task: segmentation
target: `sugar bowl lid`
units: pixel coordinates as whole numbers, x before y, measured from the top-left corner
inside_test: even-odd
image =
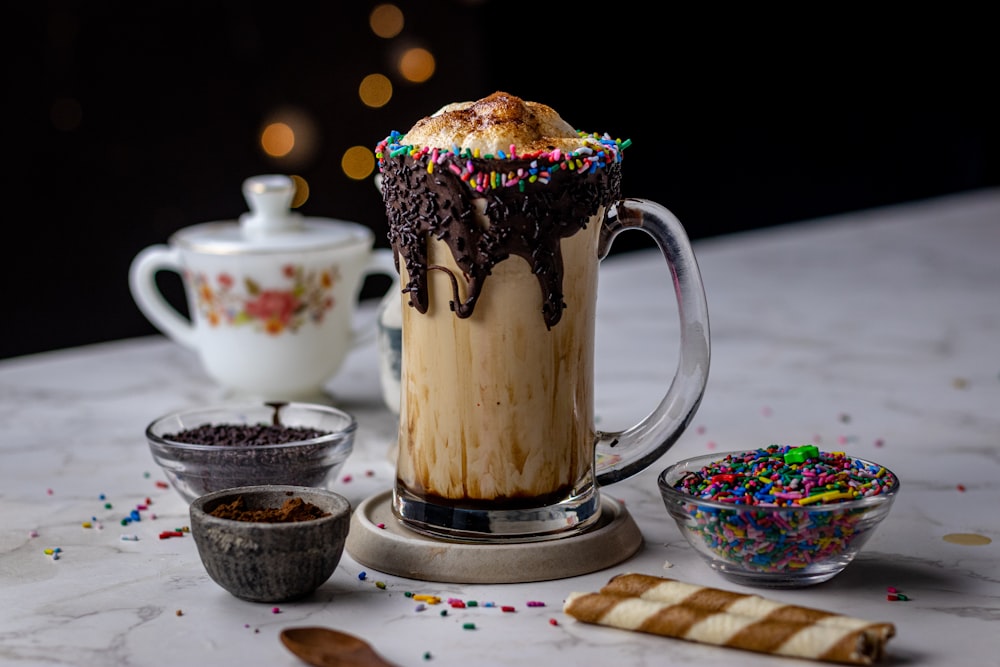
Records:
[[[171,237],[173,243],[193,252],[222,254],[279,252],[328,249],[362,243],[372,243],[373,233],[369,228],[357,223],[329,218],[304,217],[290,208],[296,187],[293,179],[285,175],[274,174],[249,177],[244,181],[242,190],[250,210],[234,221],[221,221],[198,224],[180,230]]]

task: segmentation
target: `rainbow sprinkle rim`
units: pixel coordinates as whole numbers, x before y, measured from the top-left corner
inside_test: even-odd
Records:
[[[478,150],[453,146],[449,149],[423,147],[402,143],[406,136],[396,130],[376,145],[375,153],[381,174],[388,159],[408,156],[417,162],[425,162],[428,173],[433,173],[436,168],[447,168],[470,186],[479,192],[506,187],[519,187],[522,191],[527,183],[548,183],[553,172],[557,170],[573,170],[580,174],[591,173],[608,165],[621,162],[621,152],[631,145],[631,140],[612,139],[608,134],[577,132],[584,145],[574,151],[566,152],[559,149],[518,154],[515,144],[510,145],[509,152],[501,150],[494,154],[480,154]],[[511,165],[511,170],[495,170],[495,160],[525,161],[527,166]]]

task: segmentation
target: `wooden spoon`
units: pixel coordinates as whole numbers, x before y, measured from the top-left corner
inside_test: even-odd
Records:
[[[305,662],[316,667],[397,667],[392,663],[386,661],[365,641],[353,635],[325,627],[296,627],[283,629],[280,635],[281,641],[291,652]]]

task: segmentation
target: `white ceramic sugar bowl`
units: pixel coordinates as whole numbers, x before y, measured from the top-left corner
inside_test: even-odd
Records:
[[[130,266],[129,285],[139,309],[159,330],[178,343],[197,352],[208,375],[233,394],[271,400],[310,400],[325,396],[323,385],[337,373],[350,349],[375,336],[375,321],[362,328],[354,318],[365,276],[383,274],[393,281],[388,291],[398,293],[398,278],[391,250],[374,248],[374,232],[361,224],[335,219],[306,217],[289,209],[295,192],[294,180],[284,174],[249,177],[242,186],[250,211],[236,220],[203,223],[182,229],[171,236],[167,245],[152,245],[139,253]],[[173,308],[156,286],[156,273],[166,270],[182,275],[190,319]]]

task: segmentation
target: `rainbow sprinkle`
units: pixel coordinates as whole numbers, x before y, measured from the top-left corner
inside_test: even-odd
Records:
[[[842,452],[822,452],[812,444],[799,447],[772,445],[768,447],[746,452],[729,454],[678,481],[673,487],[682,493],[708,500],[754,506],[785,506],[836,503],[887,493],[898,486],[894,475],[883,467],[850,457]]]
[[[812,445],[797,447],[773,445],[765,448],[728,454],[695,471],[690,472],[673,484],[673,490],[696,501],[678,500],[672,511],[681,515],[685,530],[700,537],[706,547],[718,558],[757,572],[776,573],[813,567],[857,551],[889,509],[891,503],[877,504],[875,496],[891,496],[900,488],[897,478],[887,468],[837,452],[823,452]]]
[[[612,139],[608,134],[600,136],[596,133],[577,132],[584,145],[572,152],[564,152],[559,149],[519,154],[513,144],[509,148],[509,154],[501,150],[496,154],[480,154],[478,150],[453,146],[450,150],[405,144],[405,136],[396,130],[376,145],[375,152],[381,174],[388,159],[409,156],[415,161],[425,164],[428,173],[433,173],[435,169],[446,168],[458,176],[464,182],[479,192],[500,188],[517,187],[522,191],[528,183],[547,184],[556,170],[572,170],[582,174],[605,168],[609,164],[621,162],[621,152],[631,145],[631,140]],[[527,166],[511,165],[511,169],[497,170],[494,160],[527,162]]]

